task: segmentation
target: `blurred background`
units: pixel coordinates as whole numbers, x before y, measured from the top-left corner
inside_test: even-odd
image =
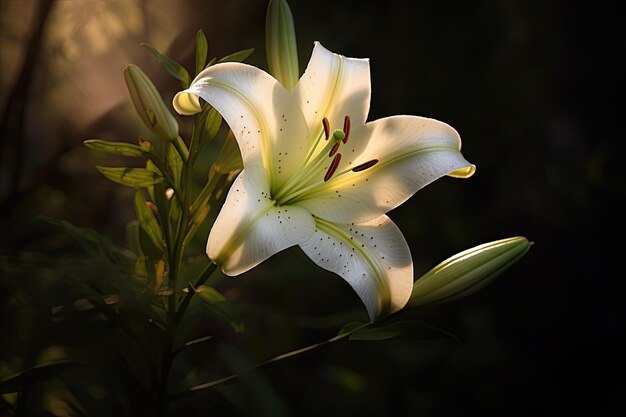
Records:
[[[402,338],[377,342],[346,341],[271,365],[234,382],[178,402],[168,409],[171,415],[242,415],[513,416],[565,414],[574,410],[584,415],[609,416],[626,413],[623,357],[626,316],[623,305],[623,273],[618,272],[621,244],[623,135],[616,127],[624,114],[618,82],[624,75],[623,53],[625,41],[617,13],[609,4],[559,1],[483,0],[474,2],[341,0],[290,1],[297,30],[301,72],[305,68],[314,41],[349,57],[370,57],[373,93],[369,120],[396,114],[414,114],[444,120],[461,132],[464,156],[479,167],[470,180],[440,179],[389,215],[402,229],[411,247],[417,277],[447,257],[479,243],[524,234],[536,244],[522,261],[484,290],[464,300],[419,312],[417,319],[452,333],[457,338]],[[150,362],[150,348],[132,347],[134,356],[122,351],[117,325],[88,314],[59,319],[53,311],[90,291],[107,292],[107,286],[121,285],[119,275],[89,259],[69,235],[36,217],[45,215],[99,231],[117,245],[126,246],[125,224],[134,218],[132,189],[110,183],[96,172],[93,164],[116,165],[128,161],[95,153],[81,145],[88,137],[135,142],[144,131],[127,95],[122,73],[125,64],[136,63],[153,79],[168,104],[180,86],[139,43],[148,42],[189,68],[194,65],[194,39],[199,28],[207,35],[210,58],[255,47],[248,62],[266,69],[264,44],[265,0],[56,0],[1,0],[0,5],[0,320],[0,380],[49,359],[81,358],[93,364],[85,368],[57,371],[53,377],[31,387],[27,409],[35,415],[141,415],[151,401],[128,377],[128,362]],[[272,356],[331,337],[348,321],[367,319],[357,297],[341,279],[316,267],[296,248],[291,248],[239,278],[214,280],[241,314],[247,330],[242,335],[218,328],[219,340],[188,353],[173,370],[174,386],[186,386],[238,371]],[[12,415],[15,396],[1,399],[0,414]],[[187,254],[202,260],[204,240],[198,239]]]

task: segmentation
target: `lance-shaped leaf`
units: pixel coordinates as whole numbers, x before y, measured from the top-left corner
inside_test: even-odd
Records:
[[[198,286],[195,290],[200,299],[204,304],[208,311],[213,317],[230,326],[235,332],[240,333],[244,331],[244,325],[237,312],[233,307],[220,292],[213,288],[208,286]]]
[[[80,245],[86,253],[94,257],[101,257],[118,266],[123,270],[132,268],[136,260],[136,256],[130,251],[114,244],[107,238],[96,231],[92,229],[79,227],[67,221],[55,219],[50,217],[40,216],[38,219],[61,228],[72,236]]]
[[[145,187],[163,182],[164,178],[160,173],[150,169],[142,168],[114,167],[110,167],[96,166],[95,168],[104,176],[108,179],[119,184],[134,187]]]
[[[227,55],[222,58],[217,62],[242,62],[246,59],[254,52],[254,48],[250,48],[248,49],[243,50]]]
[[[47,363],[37,365],[29,369],[0,380],[0,394],[6,394],[20,391],[23,387],[36,382],[40,382],[49,379],[54,378],[63,373],[78,367],[87,365],[88,363],[70,360],[61,360],[53,362]]]
[[[141,229],[145,232],[156,247],[160,249],[161,252],[165,252],[163,236],[161,228],[155,215],[152,209],[148,206],[142,191],[137,189],[134,200],[136,213]]]
[[[170,75],[177,79],[181,81],[183,88],[187,88],[191,81],[188,71],[181,65],[168,56],[160,52],[155,48],[151,45],[147,43],[140,44],[150,51],[159,61]]]
[[[200,72],[204,69],[208,52],[208,44],[205,36],[201,28],[196,35],[196,74]]]
[[[483,244],[459,253],[439,264],[416,281],[408,305],[412,307],[420,307],[432,304],[452,301],[470,295],[484,287],[525,255],[530,248],[531,244],[525,237],[513,237]]]
[[[83,144],[87,147],[102,152],[124,156],[137,157],[144,157],[146,153],[141,146],[124,142],[114,142],[97,139],[84,140]]]

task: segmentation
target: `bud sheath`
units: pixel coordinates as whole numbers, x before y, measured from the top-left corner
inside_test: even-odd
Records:
[[[451,301],[465,297],[477,291],[485,286],[525,255],[531,245],[525,237],[513,237],[480,245],[457,254],[441,263],[417,280],[413,286],[413,291],[408,305],[412,307],[419,307],[432,304]]]
[[[293,17],[286,0],[271,0],[268,6],[266,17],[266,49],[269,71],[287,90],[291,91],[295,86],[298,81],[299,75],[299,71],[296,38]]]
[[[167,108],[155,86],[143,71],[138,67],[131,64],[124,69],[124,75],[127,87],[133,103],[139,115],[147,127],[156,135],[160,138],[171,141],[175,140],[178,136],[178,124],[175,118]]]

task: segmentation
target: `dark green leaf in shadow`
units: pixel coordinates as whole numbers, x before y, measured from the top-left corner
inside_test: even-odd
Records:
[[[242,333],[245,328],[243,323],[237,312],[234,308],[219,291],[211,287],[205,286],[202,286],[195,288],[196,295],[203,304],[207,311],[211,316],[228,325],[237,333]]]
[[[458,342],[458,338],[450,333],[440,328],[416,321],[412,320],[405,320],[388,323],[383,323],[379,325],[373,323],[368,327],[355,331],[349,338],[349,340],[368,341],[388,340],[400,336],[407,339],[427,340],[450,339]]]
[[[131,251],[115,245],[108,239],[93,229],[82,228],[74,225],[66,221],[43,216],[39,216],[38,219],[61,228],[73,237],[89,255],[105,259],[119,267],[125,270],[132,270],[136,261],[136,257]]]
[[[161,228],[157,219],[151,207],[149,207],[143,194],[143,191],[137,189],[134,200],[135,209],[141,230],[145,233],[152,242],[156,248],[161,254],[165,252],[165,245]],[[140,232],[140,242],[141,240],[141,231]],[[153,258],[158,260],[158,257]]]
[[[29,369],[0,380],[0,394],[12,393],[19,391],[25,386],[37,382],[53,378],[74,368],[87,365],[86,362],[67,360],[61,360],[37,365]]]
[[[346,324],[342,327],[338,333],[338,335],[342,335],[348,333],[352,333],[356,331],[358,329],[366,326],[368,324],[363,322],[354,321]]]

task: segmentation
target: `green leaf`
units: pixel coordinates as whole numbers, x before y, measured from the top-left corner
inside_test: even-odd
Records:
[[[175,183],[180,189],[181,185],[182,171],[184,163],[180,155],[174,146],[170,145],[168,148],[168,163],[170,167],[172,172],[172,176]]]
[[[54,378],[61,374],[79,366],[83,366],[87,363],[78,361],[66,360],[61,360],[48,363],[37,365],[25,371],[15,374],[4,379],[0,380],[0,394],[6,394],[20,391],[25,386],[36,382]]]
[[[214,108],[210,107],[207,112],[204,127],[202,130],[200,140],[200,148],[206,144],[210,143],[216,136],[221,126],[222,121],[222,117],[218,111]]]
[[[342,327],[338,333],[338,335],[342,335],[348,333],[352,333],[361,328],[367,325],[363,322],[353,321],[355,322],[350,322],[346,324]]]
[[[204,68],[206,61],[208,50],[208,44],[205,36],[201,28],[197,33],[196,38],[196,74],[200,73]]]
[[[360,330],[355,331],[349,338],[349,340],[368,341],[377,341],[386,340],[401,336],[405,338],[423,340],[446,339],[458,340],[458,338],[445,330],[413,320],[405,320],[388,323],[379,324],[373,323],[369,326]]]
[[[236,52],[228,55],[220,59],[219,62],[242,62],[246,59],[254,52],[254,48],[249,48],[251,49],[247,49]]]
[[[170,75],[177,79],[181,81],[183,88],[188,88],[190,84],[191,80],[189,74],[185,68],[171,58],[166,55],[161,53],[155,48],[149,44],[145,43],[140,44],[147,48],[159,61]]]
[[[138,157],[144,157],[145,155],[143,148],[138,145],[124,142],[113,142],[95,139],[84,140],[83,144],[88,148],[107,153],[125,156]]]
[[[185,349],[198,345],[202,344],[209,341],[213,339],[213,335],[209,335],[207,336],[201,337],[193,339],[184,343],[183,345],[179,347],[174,350],[173,354],[176,355]]]
[[[241,333],[245,330],[244,325],[237,312],[221,293],[212,287],[205,286],[201,286],[194,289],[200,300],[204,302],[205,307],[207,307],[210,314],[217,319],[225,323],[230,325],[233,330],[237,333]]]
[[[124,185],[134,187],[144,187],[163,182],[164,178],[160,173],[153,170],[142,168],[114,167],[109,167],[97,166],[95,167],[103,176],[112,181]]]
[[[136,257],[133,253],[126,249],[115,245],[105,237],[93,229],[83,228],[74,225],[66,221],[43,216],[41,216],[37,219],[61,228],[71,235],[81,246],[85,252],[94,257],[101,257],[124,269],[131,269],[136,261]]]
[[[218,157],[213,165],[212,170],[216,173],[229,175],[242,169],[243,169],[243,164],[241,154],[237,143],[232,131],[229,131],[225,140],[222,148]]]
[[[147,235],[154,244],[162,253],[165,252],[162,230],[152,209],[148,206],[142,191],[137,189],[134,200],[136,214],[141,228]]]
[[[216,63],[217,63],[217,57],[213,57],[207,64],[205,67],[205,69],[208,68]]]
[[[141,248],[139,238],[139,220],[132,220],[127,222],[125,228],[128,245],[131,251],[138,255],[143,255]]]

